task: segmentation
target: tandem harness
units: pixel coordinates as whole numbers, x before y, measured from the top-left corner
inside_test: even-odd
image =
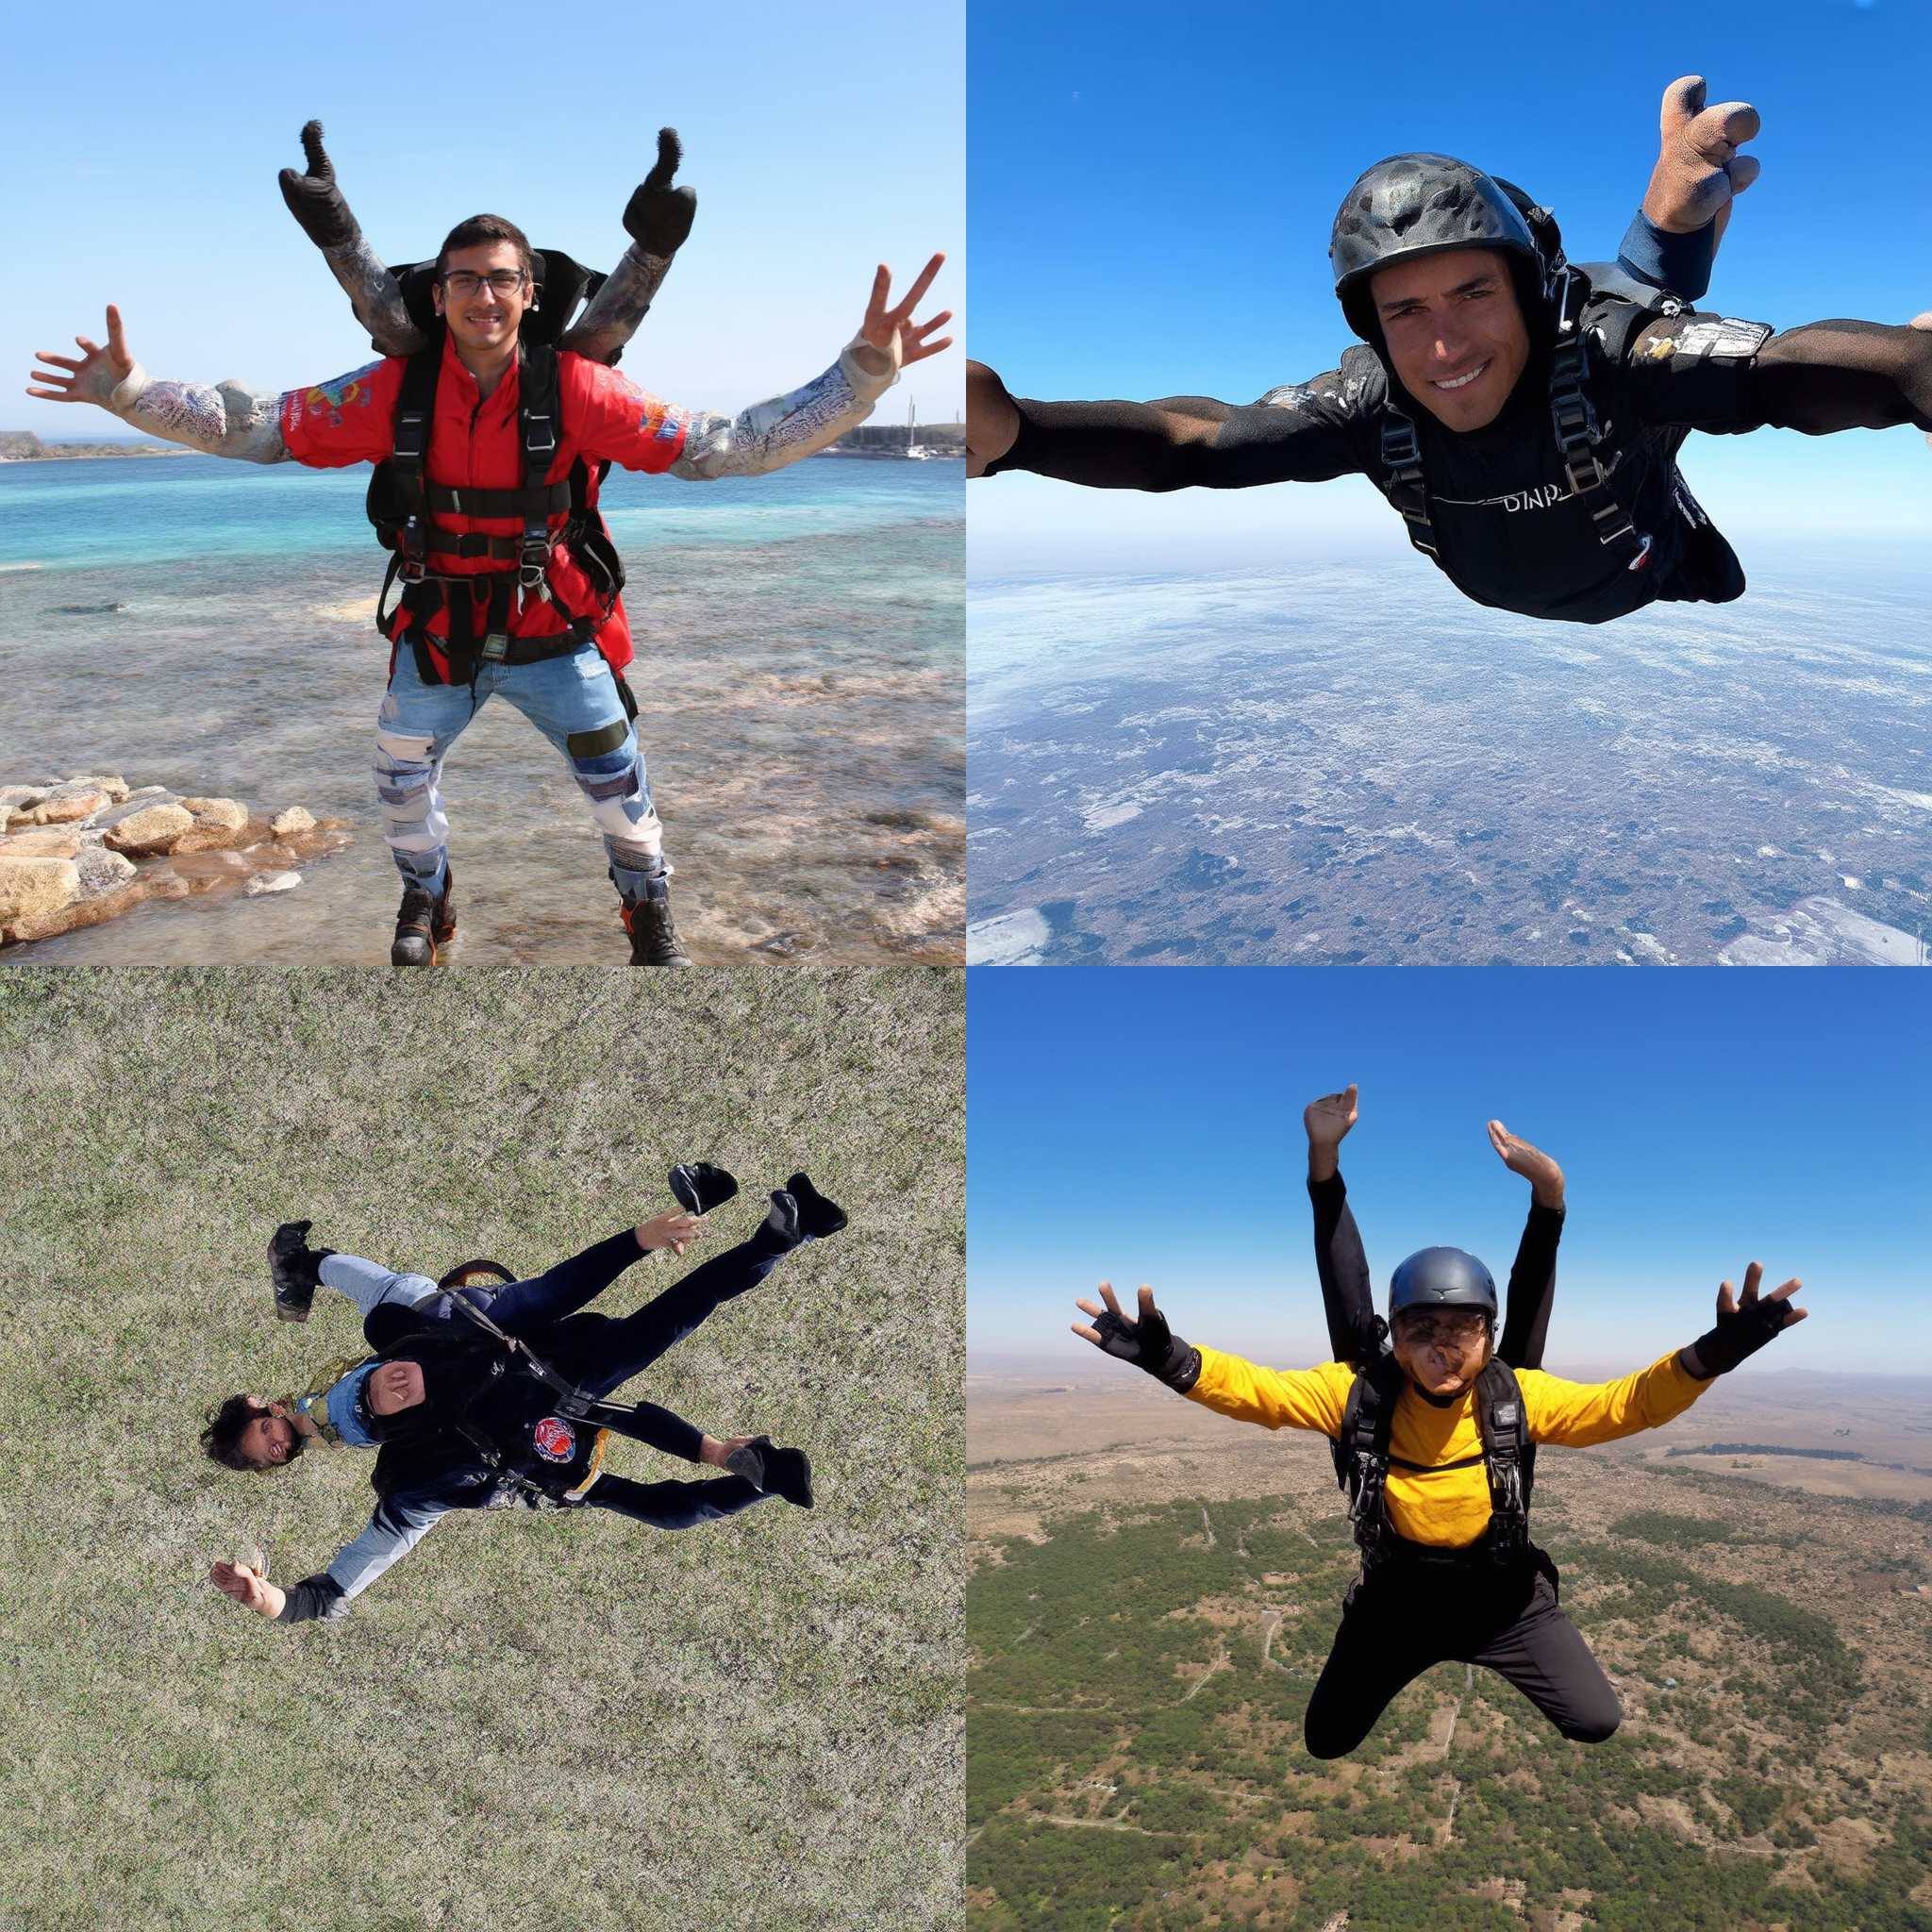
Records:
[[[549,342],[525,342],[519,381],[522,487],[515,490],[451,489],[426,481],[425,464],[442,355],[440,338],[408,358],[395,409],[392,454],[374,471],[366,508],[380,542],[393,553],[377,603],[376,626],[385,637],[398,608],[407,619],[395,641],[409,644],[424,683],[474,682],[482,664],[531,662],[569,653],[597,637],[625,583],[623,563],[591,497],[591,466],[580,457],[563,480],[546,481],[557,450],[559,425],[558,352]],[[553,549],[565,541],[594,589],[601,607],[555,634],[525,638],[509,634],[513,603],[552,599],[547,575]],[[523,530],[515,537],[439,529],[436,520],[454,515],[521,520]],[[488,559],[491,569],[462,575],[441,575],[428,568],[430,555]],[[429,652],[430,643],[440,642],[450,666],[450,678],[439,675]],[[432,640],[428,625],[441,611],[447,611],[446,639]],[[396,606],[384,609],[398,579],[403,587]],[[549,520],[561,512],[567,520],[553,531]],[[620,677],[626,711],[634,709]],[[608,473],[608,462],[597,467],[597,482]]]
[[[1393,1410],[1407,1380],[1393,1355],[1385,1355],[1357,1374],[1347,1400],[1341,1429],[1332,1447],[1338,1481],[1351,1498],[1350,1518],[1365,1574],[1395,1557],[1400,1540],[1388,1523],[1385,1493],[1390,1464],[1421,1472],[1421,1467],[1391,1455]],[[1475,1408],[1483,1446],[1481,1455],[1433,1467],[1430,1473],[1486,1465],[1492,1515],[1483,1537],[1470,1548],[1501,1568],[1514,1564],[1528,1551],[1528,1505],[1534,1479],[1535,1446],[1529,1440],[1521,1393],[1513,1370],[1500,1359],[1491,1359],[1475,1382]],[[1444,1557],[1466,1562],[1466,1552],[1443,1553]]]
[[[1657,314],[1675,314],[1682,305],[1670,296],[1655,310],[1619,297],[1607,297],[1585,314],[1591,290],[1588,278],[1567,264],[1561,271],[1557,302],[1556,341],[1551,368],[1549,404],[1556,442],[1569,489],[1589,512],[1599,542],[1607,557],[1633,572],[1649,561],[1653,537],[1638,530],[1614,493],[1608,477],[1618,457],[1613,450],[1607,464],[1597,454],[1606,437],[1589,392],[1586,336],[1597,335],[1613,363],[1620,362],[1632,337]],[[1430,514],[1419,437],[1414,419],[1389,403],[1385,405],[1380,441],[1384,491],[1403,517],[1411,545],[1440,565],[1441,559]]]
[[[581,1502],[598,1478],[608,1436],[614,1425],[621,1430],[634,1411],[589,1395],[560,1374],[520,1340],[510,1336],[458,1291],[462,1285],[478,1285],[491,1277],[507,1282],[513,1278],[508,1271],[491,1261],[470,1261],[449,1271],[438,1285],[448,1294],[449,1304],[501,1345],[504,1353],[491,1363],[491,1381],[495,1381],[514,1360],[521,1359],[527,1372],[553,1392],[558,1416],[588,1424],[596,1431],[588,1472],[573,1488],[559,1494],[514,1468],[495,1440],[468,1422],[467,1414],[452,1420],[451,1425],[467,1440],[494,1476],[500,1491],[515,1495],[525,1506],[547,1510]]]

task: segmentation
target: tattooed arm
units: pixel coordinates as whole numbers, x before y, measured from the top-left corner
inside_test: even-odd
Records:
[[[632,241],[622,258],[560,344],[596,362],[613,366],[650,307],[679,248],[689,236],[695,213],[696,195],[691,188],[671,185],[683,153],[675,128],[660,128],[657,162],[627,202],[623,223]]]
[[[28,389],[27,393],[40,399],[94,403],[142,431],[212,455],[268,464],[291,458],[281,430],[281,396],[253,391],[233,381],[210,386],[151,379],[127,350],[119,309],[111,305],[107,308],[108,344],[104,347],[82,336],[75,339],[85,357],[82,360],[38,351],[37,359],[50,367],[33,372],[33,381],[48,386]]]
[[[333,167],[324,147],[322,123],[311,120],[300,131],[307,172],[285,169],[279,173],[280,189],[291,213],[323,255],[335,278],[350,298],[353,313],[378,350],[385,355],[408,356],[426,346],[429,339],[411,321],[398,283],[366,241],[336,180]]]

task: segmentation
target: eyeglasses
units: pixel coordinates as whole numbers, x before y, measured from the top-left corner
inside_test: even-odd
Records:
[[[448,293],[459,299],[466,299],[475,294],[485,280],[497,295],[508,295],[518,291],[528,277],[525,270],[499,269],[483,275],[464,271],[448,272],[441,278],[441,284]]]
[[[1413,1316],[1406,1314],[1398,1320],[1398,1332],[1404,1340],[1432,1343],[1448,1343],[1463,1347],[1473,1346],[1483,1339],[1488,1325],[1480,1316],[1427,1315]]]

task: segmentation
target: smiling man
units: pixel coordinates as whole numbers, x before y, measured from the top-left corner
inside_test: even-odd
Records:
[[[1336,295],[1361,345],[1345,350],[1337,368],[1240,407],[1195,395],[1146,403],[1018,401],[991,369],[969,363],[969,449],[973,475],[1020,469],[1095,487],[1161,491],[1368,475],[1404,519],[1410,541],[1475,602],[1532,616],[1600,624],[1658,600],[1729,601],[1745,588],[1737,558],[1690,493],[1674,458],[1692,428],[1724,435],[1780,425],[1811,434],[1932,422],[1932,315],[1911,327],[1835,319],[1786,330],[1694,310],[1731,199],[1757,172],[1737,144],[1756,135],[1758,116],[1743,103],[1706,108],[1702,81],[1689,76],[1665,92],[1658,165],[1617,265],[1571,265],[1553,217],[1522,191],[1452,157],[1416,152],[1376,162],[1351,186],[1334,221],[1329,250]]]
[[[106,345],[77,336],[80,358],[41,351],[29,395],[97,405],[136,428],[210,455],[261,463],[294,460],[314,468],[377,465],[368,506],[379,538],[394,554],[375,621],[391,644],[389,687],[376,717],[375,774],[386,838],[404,885],[390,957],[394,966],[432,965],[457,928],[441,779],[444,758],[484,702],[500,694],[547,738],[566,761],[603,839],[634,966],[689,967],[670,909],[667,864],[624,673],[634,658],[619,561],[596,506],[608,465],[695,480],[767,475],[826,446],[865,419],[903,367],[945,349],[944,313],[918,325],[911,317],[944,258],[935,255],[897,306],[882,265],[856,337],[814,380],[733,416],[680,408],[644,391],[607,364],[558,342],[575,298],[545,287],[546,264],[512,222],[484,213],[452,228],[435,258],[429,345],[283,394],[151,378],[129,351],[119,308],[108,307]],[[608,355],[613,330],[601,325],[591,346]],[[643,284],[638,283],[625,322],[635,327]],[[315,128],[309,167],[327,169]],[[658,190],[673,199],[667,155]]]

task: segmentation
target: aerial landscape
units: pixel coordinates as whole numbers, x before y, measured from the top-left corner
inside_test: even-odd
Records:
[[[1563,1573],[1562,1602],[1604,1663],[1625,1711],[1618,1735],[1592,1748],[1562,1742],[1498,1679],[1460,1665],[1438,1666],[1402,1694],[1363,1748],[1325,1764],[1304,1750],[1300,1721],[1357,1564],[1325,1442],[1241,1429],[1148,1383],[986,1356],[968,1370],[968,1923],[980,1927],[1277,1927],[1318,1932],[1406,1928],[1725,1928],[1725,1932],[1829,1932],[1932,1926],[1932,1697],[1923,1679],[1932,1607],[1932,1387],[1924,1378],[1782,1373],[1727,1383],[1669,1428],[1607,1449],[1542,1451],[1532,1521]]]
[[[1857,590],[1767,565],[1745,603],[1717,610],[1662,604],[1611,625],[1550,625],[1474,607],[1412,572],[1342,563],[1233,573],[975,581],[969,691],[970,964],[1923,964],[1932,915],[1923,563],[1875,559]]]

